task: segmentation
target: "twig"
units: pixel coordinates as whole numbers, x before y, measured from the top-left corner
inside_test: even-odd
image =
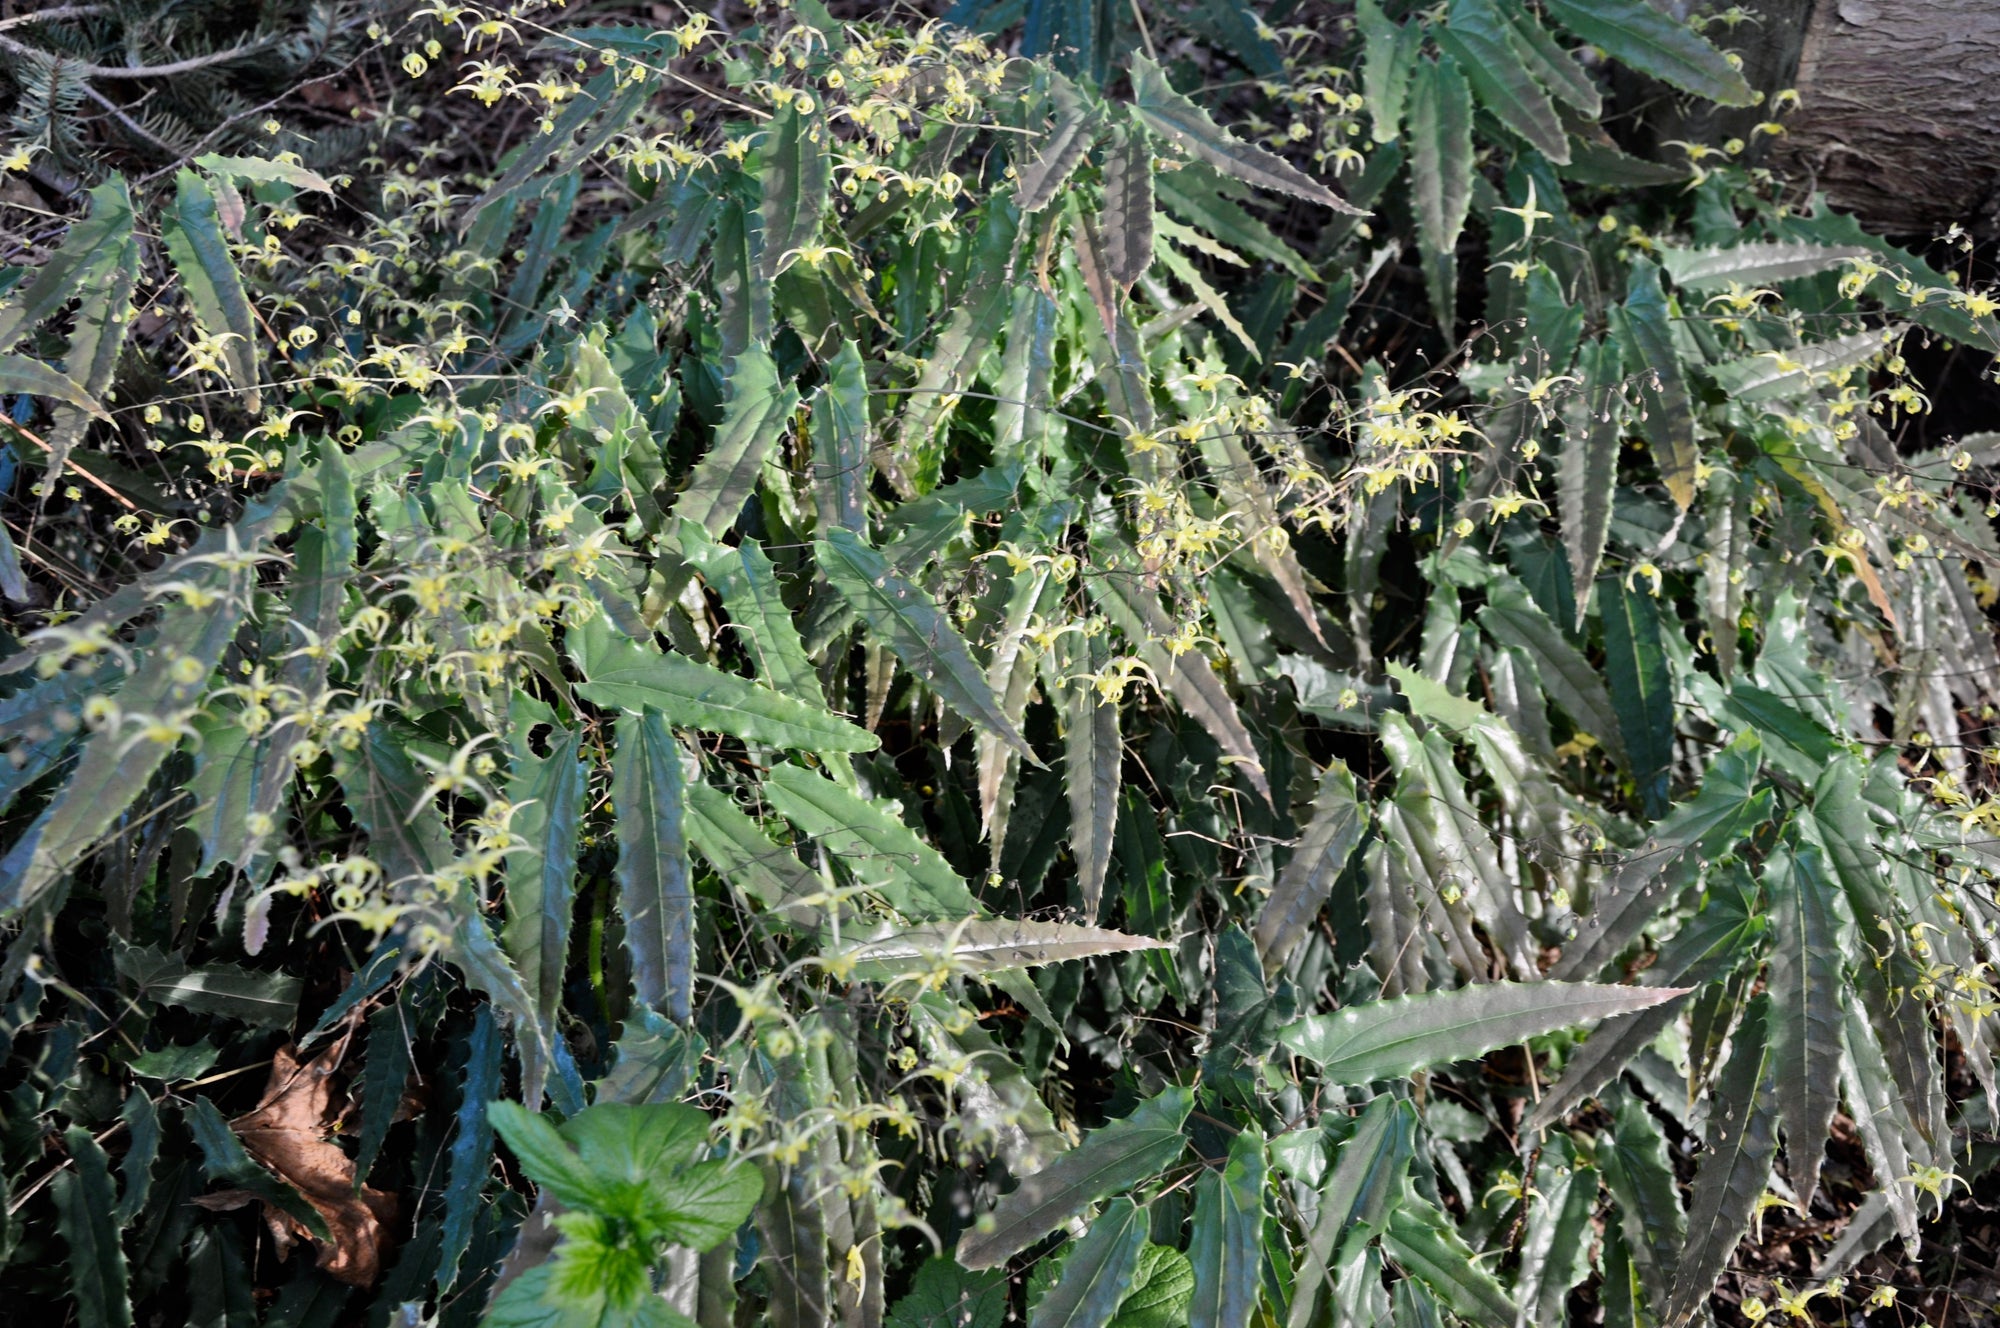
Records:
[[[0,31],[35,23],[47,23],[99,15],[108,11],[108,5],[75,5],[57,7],[12,18],[0,19]]]
[[[280,40],[274,37],[222,51],[159,65],[109,66],[85,63],[6,37],[0,37],[0,46],[21,55],[44,58],[67,65],[87,78],[118,79],[169,77],[245,58],[269,49]]]

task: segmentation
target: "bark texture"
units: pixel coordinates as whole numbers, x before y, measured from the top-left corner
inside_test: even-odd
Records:
[[[1824,190],[1839,207],[1856,212],[1869,227],[1898,235],[1928,235],[1956,221],[1990,236],[2000,230],[2000,5],[1993,0],[1815,0],[1805,25],[1794,82],[1804,100],[1803,112],[1788,118],[1789,132],[1774,151],[1777,163]]]

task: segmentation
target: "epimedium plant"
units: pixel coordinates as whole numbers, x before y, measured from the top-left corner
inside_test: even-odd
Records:
[[[1158,30],[1032,4],[1018,59],[972,29],[1013,21],[1002,8],[844,24],[806,3],[746,25],[555,27],[559,13],[430,4],[380,36],[406,87],[530,110],[537,130],[476,180],[375,163],[338,187],[289,158],[200,157],[179,174],[158,226],[116,179],[0,307],[0,375],[53,528],[0,545],[20,633],[5,661],[6,1134],[9,1279],[92,1325],[174,1313],[202,1322],[288,1322],[925,1324],[1042,1325],[1659,1322],[1894,1299],[1888,1241],[1914,1259],[1992,1119],[1991,906],[1981,714],[2000,684],[1991,631],[1989,441],[1904,457],[1890,432],[1927,406],[1899,351],[1911,336],[2000,349],[1999,304],[1745,165],[1749,144],[1687,145],[1665,166],[1618,151],[1600,126],[1605,60],[1713,101],[1756,101],[1725,52],[1642,2],[1465,0],[1407,14],[1364,0],[1344,27],[1284,34],[1226,2]],[[1792,1269],[1731,1259],[1787,1208],[1840,1234]],[[1355,310],[1378,282],[1432,311],[1421,343],[1374,338]],[[1202,51],[1257,75],[1227,111],[1200,89]],[[1820,1173],[1836,1115],[1852,1123],[1862,1161]],[[263,1245],[314,1249],[270,1277]],[[386,115],[383,158],[420,126]],[[1947,1048],[1981,1091],[1948,1093]]]

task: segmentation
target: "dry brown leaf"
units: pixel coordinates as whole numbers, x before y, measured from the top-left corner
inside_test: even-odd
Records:
[[[326,1137],[342,1113],[344,1102],[334,1091],[334,1080],[347,1040],[343,1039],[310,1060],[301,1061],[294,1047],[278,1050],[263,1098],[254,1110],[230,1122],[249,1155],[297,1190],[321,1216],[334,1239],[318,1249],[317,1266],[338,1280],[359,1287],[371,1286],[379,1274],[398,1210],[394,1195],[364,1185],[357,1193],[354,1161]],[[266,1206],[264,1214],[282,1255],[294,1240],[313,1240],[302,1224],[287,1214]]]

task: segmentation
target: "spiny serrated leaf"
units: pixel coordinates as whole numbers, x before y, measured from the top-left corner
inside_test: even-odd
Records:
[[[1518,1328],[1564,1323],[1567,1297],[1590,1273],[1591,1220],[1598,1194],[1598,1173],[1594,1168],[1577,1166],[1568,1140],[1560,1135],[1545,1143],[1540,1163],[1536,1168],[1521,1245],[1521,1265],[1515,1288],[1521,1311]]]
[[[1481,626],[1498,643],[1521,650],[1533,663],[1549,698],[1562,707],[1579,729],[1590,734],[1622,763],[1623,751],[1616,715],[1601,675],[1538,606],[1519,580],[1510,576],[1495,580],[1488,588],[1488,604],[1478,613]]]
[[[1100,113],[1069,80],[1058,74],[1052,76],[1051,98],[1055,109],[1055,121],[1034,159],[1020,168],[1016,203],[1025,213],[1044,210],[1089,151],[1098,133]]]
[[[1120,128],[1107,148],[1104,173],[1104,206],[1101,218],[1101,230],[1108,274],[1121,286],[1129,288],[1143,274],[1153,259],[1154,204],[1152,155],[1144,134]]]
[[[1305,1328],[1312,1322],[1319,1291],[1351,1231],[1366,1239],[1378,1232],[1399,1197],[1413,1153],[1416,1127],[1416,1115],[1409,1105],[1384,1094],[1370,1103],[1339,1150],[1320,1192],[1317,1213],[1305,1243],[1305,1253],[1294,1288],[1287,1328]]]
[[[205,1174],[212,1180],[220,1181],[233,1189],[245,1190],[300,1223],[316,1240],[331,1240],[331,1235],[321,1214],[292,1188],[252,1159],[233,1130],[208,1098],[194,1098],[183,1110],[183,1121],[203,1157]]]
[[[1090,684],[1080,681],[1069,684],[1065,694],[1064,781],[1070,805],[1070,834],[1085,922],[1096,921],[1116,831],[1124,752],[1117,704],[1106,702]],[[1095,663],[1102,667],[1099,657],[1108,655],[1101,643],[1092,642],[1089,654],[1072,654],[1073,664]]]
[[[822,527],[865,530],[865,500],[871,475],[867,381],[858,349],[852,340],[844,340],[826,368],[826,381],[813,397],[810,429],[813,447],[813,480],[815,501]]]
[[[595,704],[636,713],[651,706],[677,726],[723,733],[785,749],[851,752],[871,751],[880,744],[875,735],[810,703],[686,657],[660,654],[618,633],[601,614],[569,633],[572,653],[587,682],[574,687],[576,694]]]
[[[649,709],[642,714],[619,716],[612,788],[619,844],[617,875],[636,1000],[683,1024],[690,1018],[693,982],[693,903],[683,830],[684,800],[680,750],[661,715]]]
[[[1733,283],[1749,286],[1795,279],[1838,267],[1850,258],[1865,257],[1871,252],[1862,246],[1787,242],[1748,242],[1724,248],[1694,249],[1664,248],[1658,251],[1661,263],[1674,284],[1696,290],[1719,289]]]
[[[405,1024],[406,1008],[398,1001],[390,1001],[378,1009],[368,1020],[368,1035],[362,1076],[359,1131],[355,1159],[355,1184],[365,1184],[404,1098],[413,1063],[410,1046],[412,1033]]]
[[[1687,1243],[1665,1319],[1670,1326],[1690,1322],[1699,1311],[1748,1226],[1768,1182],[1777,1146],[1777,1120],[1773,1102],[1781,1072],[1769,1033],[1770,1001],[1762,995],[1755,997],[1733,1035],[1733,1049],[1711,1099],[1711,1120],[1690,1196]]]
[[[1663,816],[1669,807],[1667,779],[1673,756],[1674,726],[1674,697],[1667,657],[1662,647],[1659,609],[1647,590],[1613,575],[1600,578],[1597,592],[1606,658],[1605,670],[1631,772],[1647,816]]]
[[[1877,1193],[1884,1195],[1899,1234],[1914,1250],[1919,1240],[1919,1219],[1913,1176],[1917,1165],[1908,1144],[1915,1139],[1927,1164],[1929,1155],[1902,1107],[1892,1073],[1867,1019],[1850,1003],[1843,1009],[1843,1054],[1840,1085],[1876,1180]]]
[[[826,954],[828,964],[861,980],[886,980],[927,973],[943,968],[975,974],[1042,965],[1098,955],[1170,948],[1167,942],[1097,927],[1058,922],[1011,919],[966,918],[953,922],[940,922],[914,928],[884,925],[872,936],[849,947]]]
[[[1735,400],[1751,402],[1786,398],[1807,390],[1824,377],[1865,363],[1879,354],[1897,336],[1897,329],[1873,329],[1830,340],[1779,350],[1759,352],[1711,366],[1708,372]]]
[[[85,284],[105,273],[132,238],[133,210],[129,187],[123,176],[114,175],[88,192],[91,200],[89,215],[71,225],[63,240],[19,290],[19,295],[0,309],[0,353],[12,348],[28,331],[55,316]]]
[[[1268,974],[1281,968],[1318,915],[1366,827],[1354,777],[1345,764],[1336,760],[1322,775],[1310,822],[1259,914],[1254,933],[1265,970]]]
[[[525,841],[526,850],[508,859],[507,919],[500,940],[534,1001],[548,1044],[559,1035],[560,1015],[574,909],[578,840],[588,783],[588,769],[580,759],[582,732],[555,728],[548,738],[550,753],[546,758],[534,754],[527,740],[536,721],[552,722],[555,715],[518,693],[509,714],[516,744],[506,798],[518,809],[510,828]],[[531,1055],[523,1057],[523,1098],[538,1108],[547,1066]]]
[[[21,356],[8,354],[0,356],[0,393],[42,397],[74,407],[100,419],[110,420],[109,414],[80,383],[43,363]]]
[[[585,85],[553,119],[549,132],[530,136],[519,148],[514,159],[488,189],[469,206],[461,222],[461,233],[469,233],[485,209],[495,203],[517,195],[541,167],[574,144],[574,135],[603,109],[617,91],[623,72],[620,68],[606,68]]]
[[[1659,1121],[1640,1099],[1625,1093],[1618,1101],[1613,1129],[1600,1135],[1597,1158],[1617,1207],[1619,1225],[1649,1303],[1656,1307],[1665,1303],[1673,1285],[1687,1231],[1665,1137]]]
[[[1772,905],[1773,932],[1768,975],[1770,1052],[1776,1077],[1778,1117],[1783,1130],[1789,1170],[1802,1210],[1809,1204],[1815,1190],[1827,1133],[1838,1099],[1843,978],[1837,891],[1819,848],[1803,841],[1772,855],[1763,877]]]
[[[127,1267],[114,1208],[114,1196],[106,1154],[88,1131],[72,1125],[64,1137],[75,1167],[57,1174],[52,1186],[58,1217],[58,1229],[68,1248],[71,1286],[80,1328],[129,1328],[133,1321],[128,1289]]]
[[[957,1260],[968,1269],[994,1267],[1097,1202],[1154,1178],[1181,1153],[1187,1142],[1181,1129],[1193,1105],[1192,1089],[1172,1088],[1142,1104],[1127,1117],[1088,1134],[1080,1145],[1026,1178],[959,1239]]]
[[[257,327],[255,316],[221,226],[216,198],[208,183],[190,169],[178,171],[175,205],[162,221],[162,234],[178,275],[201,323],[210,336],[225,338],[221,354],[232,384],[243,393],[244,406],[253,416],[261,409],[258,385]]]
[[[1634,70],[1694,94],[1730,106],[1750,105],[1755,95],[1741,72],[1728,62],[1721,51],[1682,22],[1642,0],[1547,0],[1547,10],[1568,30]]]
[[[722,597],[734,631],[754,660],[759,681],[788,695],[817,704],[825,704],[819,678],[808,657],[789,607],[785,604],[774,566],[758,541],[745,536],[733,547],[717,544],[700,526],[688,521],[680,527],[680,553]]]
[[[881,892],[894,910],[905,917],[929,921],[963,917],[981,912],[964,882],[942,857],[888,809],[795,765],[779,764],[768,770],[762,790],[775,809],[867,886]]]
[[[765,458],[782,435],[799,400],[795,386],[780,382],[775,363],[762,347],[750,347],[730,361],[728,375],[729,397],[711,446],[673,507],[672,515],[695,522],[716,538],[732,527],[753,490]]]
[[[1502,4],[1497,9],[1511,28],[1511,47],[1554,96],[1594,120],[1602,113],[1602,98],[1591,78],[1574,55],[1561,47],[1533,11],[1524,5]]]
[[[1040,764],[1038,757],[1010,721],[963,638],[928,593],[891,568],[885,558],[853,532],[836,528],[814,543],[815,562],[831,584],[897,657],[955,710],[1002,739],[1031,763]]]
[[[1324,1078],[1333,1083],[1358,1084],[1401,1077],[1422,1068],[1464,1060],[1544,1034],[1649,1007],[1685,994],[1685,989],[1648,989],[1613,985],[1543,981],[1482,983],[1462,988],[1352,1006],[1336,1013],[1309,1017],[1281,1031],[1283,1043],[1320,1066]]]
[[[1371,121],[1371,137],[1377,145],[1397,140],[1423,33],[1422,25],[1414,22],[1394,23],[1386,18],[1379,0],[1357,0],[1356,17],[1364,43],[1363,68],[1363,89]]]
[[[1178,1250],[1149,1242],[1143,1246],[1131,1288],[1121,1302],[1108,1328],[1186,1328],[1195,1277],[1189,1257]]]
[[[1594,585],[1610,528],[1616,484],[1621,425],[1620,361],[1615,345],[1596,338],[1582,347],[1579,362],[1583,384],[1563,413],[1564,439],[1558,465],[1558,503],[1564,547],[1570,563],[1572,586],[1587,587]],[[1577,596],[1577,627],[1581,625],[1589,601],[1584,596]]]
[[[1435,316],[1442,327],[1456,325],[1457,245],[1472,198],[1472,99],[1463,73],[1449,55],[1417,61],[1410,94],[1411,186],[1424,272]]]
[[[812,921],[814,910],[798,901],[824,892],[824,883],[798,860],[790,850],[775,844],[753,818],[746,814],[727,793],[700,782],[690,782],[685,789],[687,806],[684,827],[689,843],[724,879],[791,923],[802,924]]]
[[[1192,1297],[1186,1317],[1187,1328],[1246,1328],[1259,1300],[1258,1271],[1262,1257],[1266,1160],[1264,1135],[1253,1125],[1243,1127],[1231,1141],[1227,1160],[1221,1172],[1206,1171],[1197,1183],[1188,1254],[1193,1271]]]
[[[1516,1307],[1496,1278],[1478,1263],[1447,1213],[1408,1190],[1389,1213],[1383,1232],[1383,1248],[1398,1264],[1427,1287],[1455,1313],[1473,1324],[1504,1325],[1515,1321]]]
[[[764,152],[762,179],[763,196],[758,215],[764,236],[759,271],[766,282],[775,280],[779,272],[799,260],[800,251],[815,241],[827,206],[832,172],[818,120],[800,113],[796,105],[787,105],[768,129],[769,140]]]
[[[1639,429],[1650,444],[1663,481],[1676,504],[1684,510],[1693,502],[1699,450],[1695,437],[1691,400],[1682,367],[1671,336],[1669,309],[1660,283],[1658,267],[1646,259],[1635,259],[1630,267],[1626,301],[1612,311],[1612,320],[1628,373],[1637,376],[1644,409]]]
[[[213,175],[241,182],[278,183],[322,193],[333,193],[333,185],[323,176],[301,165],[290,162],[253,157],[227,156],[211,153],[194,157],[194,164]]]
[[[1569,161],[1568,138],[1548,97],[1516,53],[1510,31],[1490,0],[1452,0],[1447,25],[1433,29],[1435,40],[1461,67],[1479,100],[1506,127],[1523,138],[1556,165]]]
[[[1237,138],[1216,124],[1204,109],[1172,87],[1163,70],[1148,57],[1137,53],[1132,57],[1133,111],[1148,127],[1219,170],[1260,188],[1279,190],[1351,215],[1365,215],[1284,160],[1258,146]]]
[[[1108,1204],[1083,1237],[1070,1246],[1056,1282],[1029,1316],[1029,1328],[1106,1328],[1135,1280],[1148,1231],[1147,1212],[1122,1195]]]
[[[449,1148],[436,1278],[439,1294],[447,1293],[457,1281],[462,1259],[470,1243],[475,1219],[493,1162],[494,1132],[487,1108],[500,1096],[503,1059],[502,1038],[490,1003],[478,1007],[457,1078],[460,1088],[453,1140]]]

